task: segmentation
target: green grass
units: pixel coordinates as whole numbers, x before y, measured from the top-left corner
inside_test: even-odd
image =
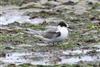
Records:
[[[81,15],[77,15],[72,11],[68,9],[56,9],[53,13],[53,11],[48,12],[50,11],[41,10],[43,11],[37,12],[27,12],[26,15],[33,17],[41,17],[45,18],[52,17],[57,17],[62,19],[67,22],[73,31],[71,32],[69,32],[69,37],[67,41],[63,44],[55,46],[55,48],[64,49],[70,48],[77,47],[81,45],[87,45],[96,44],[100,42],[99,33],[100,35],[100,22],[98,23],[92,23],[93,20],[100,20],[100,15],[99,17],[100,11],[99,12],[100,5],[99,1],[98,3],[91,5],[88,6],[92,6],[92,9],[89,10]],[[4,31],[0,31],[1,32],[0,35],[0,53],[4,52],[6,50],[4,45],[6,44],[6,45],[10,43],[11,45],[28,44],[32,44],[34,45],[37,41],[38,43],[39,39],[31,35],[27,34],[24,32],[26,28],[29,28],[37,30],[43,30],[46,28],[44,27],[50,24],[46,23],[45,24],[46,20],[43,24],[37,25],[32,25],[27,23],[25,24],[20,24],[16,22],[17,23],[10,24],[7,26],[13,29],[14,27],[18,26],[22,28],[22,31],[21,29],[17,29],[14,31],[10,32]],[[70,65],[65,64],[63,65],[58,65],[50,66],[36,65],[26,64],[22,64],[17,66],[13,64],[11,64],[6,67],[94,67],[95,65],[90,64],[86,64]],[[23,4],[28,3],[29,0],[0,0],[0,5],[11,4],[18,5],[18,6]],[[33,47],[33,51],[37,49],[41,51],[43,50],[47,50],[49,48],[47,47],[42,47],[38,46],[34,48]],[[52,5],[45,4],[45,7],[47,8],[43,8],[43,9],[47,9],[48,10],[49,7],[49,10],[52,6]],[[33,6],[35,5],[31,5],[31,8],[37,8]],[[71,19],[71,17],[75,17],[75,19]],[[39,8],[36,9],[42,9],[42,8],[37,7]],[[96,32],[90,32],[92,31],[98,31]],[[27,9],[30,7],[25,8]],[[50,7],[48,6],[50,5]],[[69,10],[69,14],[68,12]]]
[[[60,65],[52,65],[54,66],[48,65],[43,66],[45,65],[35,65],[27,64],[23,64],[16,66],[13,64],[11,64],[6,67],[92,67],[97,66],[99,65],[86,64],[77,64],[73,65],[75,64],[71,65],[66,64]]]

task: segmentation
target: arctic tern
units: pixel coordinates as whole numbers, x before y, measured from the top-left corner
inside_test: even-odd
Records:
[[[57,43],[65,41],[67,38],[68,40],[68,24],[64,22],[61,22],[56,26],[43,31],[40,31],[28,29],[27,30],[26,32],[35,36],[36,37],[40,38],[43,42],[48,43]]]

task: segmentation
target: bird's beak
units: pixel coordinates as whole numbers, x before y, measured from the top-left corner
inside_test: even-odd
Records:
[[[69,25],[67,28],[70,29]]]
[[[67,27],[69,31],[73,32],[72,31],[74,30],[70,27]]]

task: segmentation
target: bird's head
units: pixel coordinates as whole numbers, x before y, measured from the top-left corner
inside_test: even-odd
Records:
[[[62,21],[58,24],[58,26],[65,27],[69,27],[68,24]]]

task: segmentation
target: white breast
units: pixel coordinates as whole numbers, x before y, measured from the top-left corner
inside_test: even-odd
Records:
[[[65,27],[58,27],[58,29],[61,33],[61,36],[57,37],[56,40],[58,41],[62,41],[68,38],[68,29]]]

